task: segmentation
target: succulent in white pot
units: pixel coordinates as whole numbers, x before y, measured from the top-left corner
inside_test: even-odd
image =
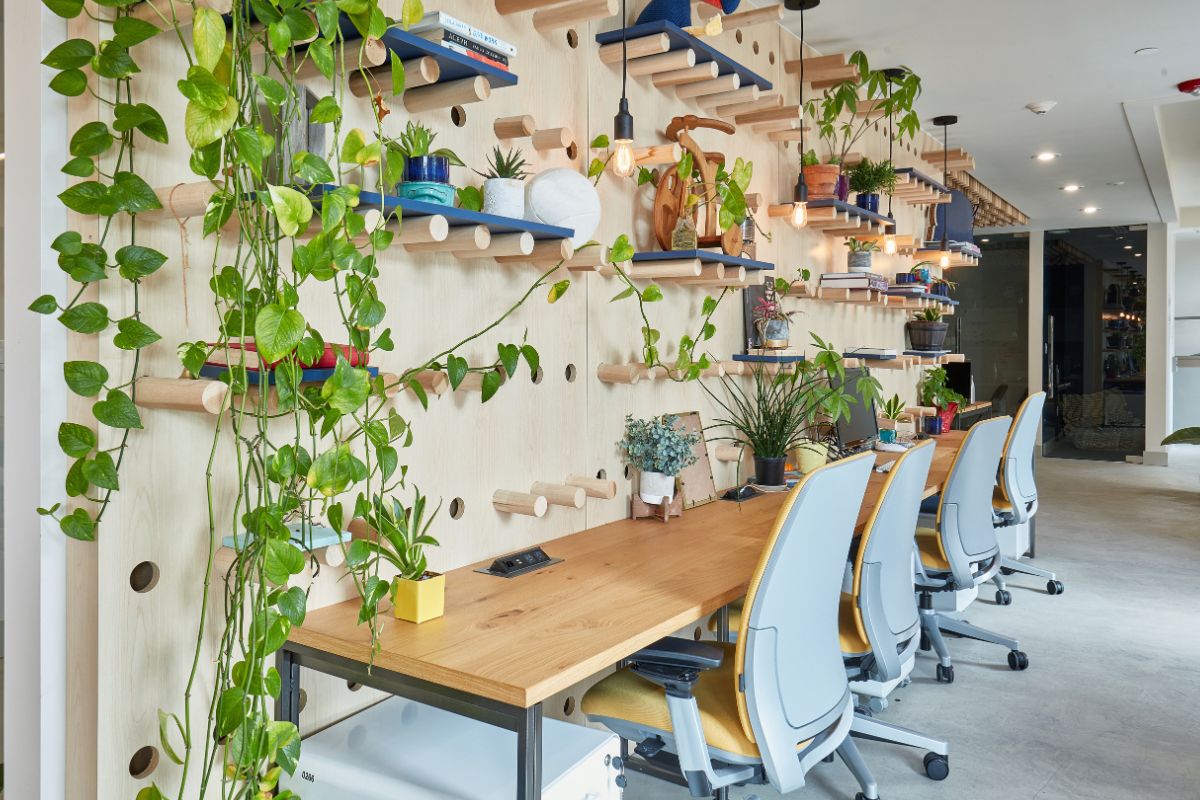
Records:
[[[664,415],[642,420],[626,415],[624,437],[618,444],[627,462],[639,471],[639,497],[648,504],[657,505],[674,499],[676,478],[683,469],[695,463],[697,458],[692,448],[701,440],[701,433],[683,430],[677,415]]]
[[[848,271],[870,273],[872,266],[872,253],[880,249],[874,241],[863,241],[852,237],[845,242],[849,250],[848,259]]]
[[[525,170],[526,163],[521,150],[514,148],[506,154],[497,146],[489,160],[489,171],[477,173],[484,177],[482,209],[484,213],[519,219],[525,217],[525,179],[528,174]]]

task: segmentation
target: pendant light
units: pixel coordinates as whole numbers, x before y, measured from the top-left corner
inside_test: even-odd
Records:
[[[805,41],[804,12],[819,5],[820,0],[786,0],[785,5],[789,10],[800,10],[800,58],[801,62],[800,73],[800,103],[801,112],[800,165],[798,177],[794,192],[790,222],[797,229],[805,227],[808,220],[807,204],[808,198],[808,189],[803,172],[803,159],[805,151],[804,96],[804,45]]]
[[[634,121],[630,111],[626,94],[627,86],[627,63],[628,59],[626,34],[627,28],[626,3],[622,0],[621,10],[622,38],[622,92],[618,113],[614,116],[613,157],[613,168],[615,173],[622,177],[632,176],[635,166],[635,158],[633,150],[634,128]]]
[[[948,126],[958,123],[958,117],[954,115],[944,115],[933,118],[934,124],[943,127],[943,181],[948,187]],[[939,267],[946,268],[950,266],[950,255],[948,247],[947,231],[948,211],[943,213],[941,247],[941,255],[939,261]]]
[[[887,81],[887,95],[889,103],[889,123],[888,127],[889,143],[888,162],[894,165],[893,159],[895,130],[894,129],[894,110],[891,105],[892,81],[903,77],[904,71],[898,68],[890,68],[883,71]],[[894,190],[889,190],[888,197],[888,209],[887,218],[891,223],[884,237],[884,243],[883,252],[887,255],[895,255],[897,251],[897,245],[895,233],[895,221],[892,208]]]

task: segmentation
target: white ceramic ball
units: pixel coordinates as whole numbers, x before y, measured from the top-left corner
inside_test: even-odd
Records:
[[[574,170],[566,168],[557,168],[541,172],[526,184],[526,219],[550,225],[571,228],[576,232],[572,240],[573,246],[578,247],[589,241],[597,228],[601,217],[601,203],[596,189],[587,178]]]

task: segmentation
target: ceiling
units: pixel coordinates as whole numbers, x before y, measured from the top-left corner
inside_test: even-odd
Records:
[[[976,158],[976,176],[1031,217],[1031,228],[1091,227],[1174,220],[1176,212],[1172,189],[1200,207],[1200,102],[1178,93],[1174,84],[1200,75],[1200,53],[1194,45],[1200,25],[1200,3],[1195,0],[1159,0],[1145,4],[1099,0],[1068,2],[1013,0],[1003,3],[955,3],[912,0],[902,3],[873,0],[827,0],[805,15],[808,44],[823,54],[864,49],[873,67],[907,65],[923,78],[923,93],[915,105],[927,130],[933,132],[932,116],[957,113],[961,122],[949,130],[950,148],[963,147]],[[1181,143],[1171,157],[1183,163],[1180,175],[1153,167],[1155,159],[1165,162],[1161,135],[1137,136],[1136,114],[1153,129],[1160,116],[1173,126],[1178,115]],[[1025,109],[1025,104],[1047,100],[1058,102],[1049,114],[1038,116]],[[798,34],[800,13],[785,11],[784,24]],[[1061,156],[1046,164],[1031,157],[1044,150]],[[1071,182],[1085,187],[1072,195],[1060,189]],[[1134,55],[1135,49],[1159,47],[1154,55]],[[1162,113],[1160,103],[1184,101]],[[1092,215],[1080,210],[1090,204],[1100,209]]]

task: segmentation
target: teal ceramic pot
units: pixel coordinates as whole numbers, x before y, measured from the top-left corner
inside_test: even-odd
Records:
[[[403,182],[396,187],[397,195],[402,198],[449,206],[453,205],[455,194],[455,186],[448,184],[429,182]]]
[[[879,438],[882,443],[891,444],[896,442],[897,434],[896,430],[892,429],[881,429],[879,432]]]

